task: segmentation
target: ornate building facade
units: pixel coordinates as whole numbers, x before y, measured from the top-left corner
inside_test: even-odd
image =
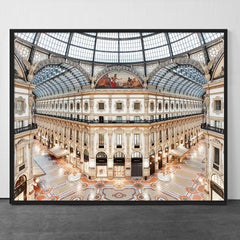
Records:
[[[207,147],[205,177],[206,177],[205,190],[213,200],[222,200],[224,193],[224,107],[224,42],[222,33],[151,33],[62,33],[23,33],[15,33],[15,183],[15,192],[16,200],[34,199],[33,193],[37,175],[32,172],[35,164],[33,146],[35,141],[46,147],[56,158],[61,155],[66,163],[90,180],[132,178],[147,180],[158,173],[166,170],[169,163],[183,163],[183,156],[204,138]],[[117,51],[114,44],[118,44]]]

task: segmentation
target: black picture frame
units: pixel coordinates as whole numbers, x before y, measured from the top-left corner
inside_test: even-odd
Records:
[[[228,188],[227,176],[228,170],[228,111],[228,29],[10,29],[9,33],[10,37],[10,116],[9,114],[10,120],[10,170],[10,203],[14,205],[23,205],[21,204],[30,205],[166,205],[204,205],[208,204],[213,205],[223,205],[227,204]],[[224,72],[225,70],[224,79],[224,200],[222,201],[152,201],[154,200],[146,201],[64,201],[18,201],[14,200],[14,34],[17,32],[46,32],[51,32],[117,32],[134,32],[138,31],[147,32],[202,32],[224,32]],[[17,190],[21,192],[21,189]]]

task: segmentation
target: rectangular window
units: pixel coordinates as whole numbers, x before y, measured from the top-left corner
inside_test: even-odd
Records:
[[[221,128],[221,126],[220,121],[215,120],[214,125],[216,128]]]
[[[77,129],[76,134],[76,142],[80,141],[79,140],[79,131]]]
[[[100,103],[98,104],[99,106],[99,110],[104,110],[104,103]]]
[[[99,134],[99,148],[104,148],[104,134]]]
[[[70,127],[70,139],[72,139],[72,129]]]
[[[134,119],[135,122],[140,122],[140,116],[135,116]]]
[[[116,137],[116,147],[118,148],[122,148],[122,134],[117,134]]]
[[[140,110],[140,103],[134,103],[134,110]]]
[[[140,134],[134,134],[134,148],[140,148]]]
[[[217,170],[219,170],[219,164],[220,150],[219,149],[214,147],[214,159],[213,168]]]
[[[159,134],[159,141],[162,142],[162,131],[160,129]]]
[[[158,108],[161,112],[162,109],[162,105],[161,102],[159,103],[158,104]]]
[[[117,122],[121,123],[122,121],[122,116],[117,116],[116,119]]]
[[[116,106],[117,111],[118,110],[122,110],[122,103],[117,103]]]
[[[155,134],[153,133],[151,133],[151,145],[154,146],[155,140]]]
[[[215,100],[215,110],[219,110],[217,111],[221,110],[221,100]]]
[[[19,165],[23,163],[24,163],[24,146],[22,149],[21,147],[18,151],[18,155],[17,164]]]
[[[87,144],[87,139],[88,141],[87,137],[87,133],[84,133],[84,146],[88,145]]]
[[[168,129],[166,129],[166,140],[168,140]]]

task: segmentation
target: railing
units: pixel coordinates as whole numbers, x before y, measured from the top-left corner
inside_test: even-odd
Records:
[[[211,125],[206,123],[202,123],[201,126],[202,129],[209,130],[222,134],[224,134],[224,129],[212,126]]]
[[[14,133],[16,134],[27,131],[35,129],[37,129],[37,124],[35,123],[31,123],[33,124],[30,124],[27,126],[14,129]]]
[[[120,120],[122,121],[116,120],[107,120],[101,121],[94,119],[96,120],[90,120],[75,118],[63,116],[59,116],[53,115],[48,114],[36,113],[36,115],[52,117],[61,119],[74,121],[91,124],[140,124],[153,123],[176,119],[188,117],[202,115],[203,113],[190,114],[186,115],[170,117],[161,118],[149,120],[146,119],[142,120]]]

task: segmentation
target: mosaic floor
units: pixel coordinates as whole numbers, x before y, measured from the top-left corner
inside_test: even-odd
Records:
[[[204,175],[205,169],[205,163],[204,158],[205,154],[205,150],[203,142],[201,142],[190,150],[183,163],[170,163],[158,172],[164,172],[170,174],[171,180],[167,182],[157,179],[157,172],[147,180],[130,178],[128,179],[116,179],[112,180],[104,179],[100,179],[90,180],[82,175],[80,180],[75,182],[68,182],[68,175],[77,171],[77,169],[74,169],[71,164],[66,163],[63,159],[55,159],[49,155],[46,147],[42,146],[39,142],[35,141],[34,148],[34,159],[36,163],[45,173],[45,175],[40,177],[39,187],[35,191],[35,199],[38,200],[92,200],[96,201],[107,200],[131,200],[135,201],[156,200],[209,200],[207,195],[204,190],[204,183],[205,179]]]

